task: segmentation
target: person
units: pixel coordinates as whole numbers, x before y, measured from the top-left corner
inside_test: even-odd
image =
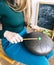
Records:
[[[34,55],[28,52],[23,46],[23,36],[28,33],[27,32],[26,30],[24,20],[25,22],[24,18],[23,11],[22,11],[24,8],[22,10],[19,8],[22,8],[22,6],[21,3],[22,5],[22,1],[23,1],[25,4],[26,0],[4,0],[0,0],[0,19],[2,26],[2,30],[0,30],[0,37],[2,40],[2,45],[3,49],[7,56],[14,60],[16,60],[18,62],[25,63],[23,64],[30,65],[41,65],[39,64],[44,65],[50,65],[48,61],[49,58],[53,55],[53,51],[49,54],[46,56],[42,56]],[[19,5],[20,5],[21,5],[20,7]]]

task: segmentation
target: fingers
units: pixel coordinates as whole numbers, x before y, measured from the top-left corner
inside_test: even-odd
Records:
[[[14,41],[13,40],[9,40],[9,43],[10,41],[13,45],[14,43]]]
[[[23,40],[23,38],[18,34],[13,32],[7,31],[4,33],[4,37],[10,42],[14,44],[15,43],[22,42]]]
[[[32,25],[31,24],[32,29],[36,30],[37,31],[41,30],[40,29],[40,27]]]
[[[18,33],[15,37],[16,41],[18,42],[22,42],[23,40],[23,39]]]
[[[22,43],[23,39],[18,33],[17,35],[18,38]]]
[[[23,40],[23,38],[18,34],[16,34],[13,38],[12,36],[11,43],[15,43],[15,44],[19,42],[22,42]]]
[[[15,43],[17,43],[17,41],[15,37],[13,37],[12,41]]]

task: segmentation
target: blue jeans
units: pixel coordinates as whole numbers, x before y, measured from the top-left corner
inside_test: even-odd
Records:
[[[48,60],[54,53],[53,51],[49,54],[46,56],[42,56],[34,55],[30,53],[24,48],[22,43],[14,44],[10,43],[9,41],[4,38],[3,40],[2,38],[2,45],[4,52],[5,50],[6,55],[10,57],[12,59],[18,61],[16,62],[21,62],[27,65],[50,65],[48,61]],[[25,28],[19,33],[21,36],[25,36],[23,35],[26,34],[26,29]]]

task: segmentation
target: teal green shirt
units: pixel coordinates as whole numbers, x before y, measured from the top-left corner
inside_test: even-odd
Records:
[[[24,28],[24,19],[23,12],[16,12],[9,7],[6,2],[1,0],[0,3],[0,20],[2,24],[2,30],[0,30],[0,38],[3,38],[3,35],[6,30],[18,33],[19,32]]]

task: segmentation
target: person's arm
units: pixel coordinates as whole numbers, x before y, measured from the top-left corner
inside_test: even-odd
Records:
[[[6,30],[0,30],[0,38],[4,38],[3,37],[7,39],[9,42],[13,43],[22,42],[23,40],[23,38],[21,37],[22,36],[17,33]],[[5,11],[6,13],[5,4],[4,6],[5,3],[1,1],[0,2],[0,20],[1,20],[3,15],[6,15]],[[2,24],[2,21],[1,22]],[[4,21],[4,23],[5,23],[5,22]]]
[[[3,38],[4,37],[3,33],[4,35],[5,30],[0,30],[0,38]]]
[[[0,3],[0,24],[1,22],[2,24],[1,19],[4,14],[4,7],[3,9],[4,6],[1,0]],[[3,38],[4,37],[3,33],[4,35],[5,30],[1,30],[0,28],[0,38]],[[1,24],[0,26],[1,28]]]

